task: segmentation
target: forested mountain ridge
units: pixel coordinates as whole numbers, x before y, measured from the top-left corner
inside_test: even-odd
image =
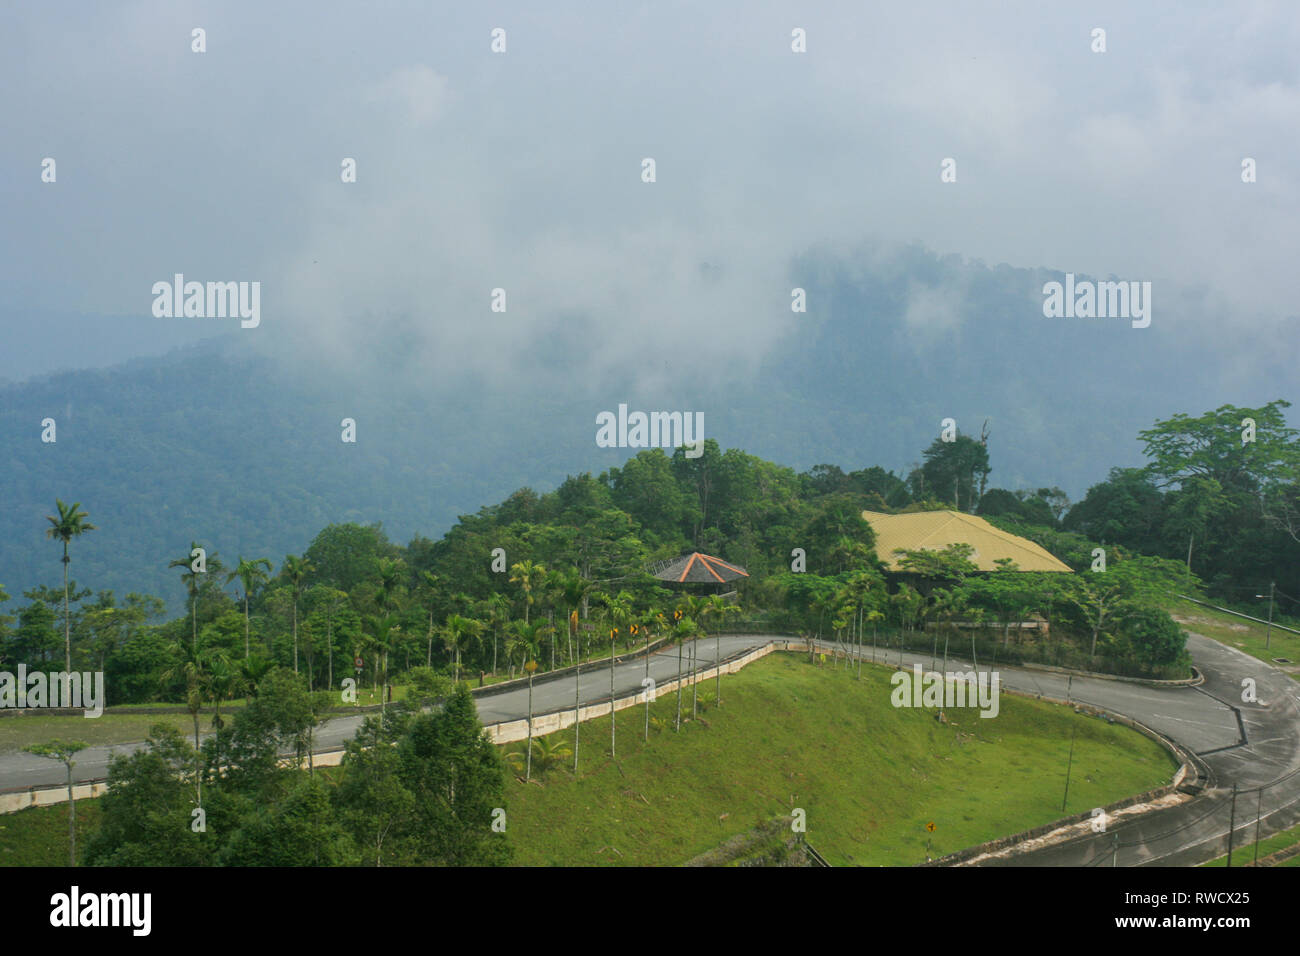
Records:
[[[223,555],[299,552],[327,523],[380,521],[396,540],[443,533],[458,517],[521,487],[554,488],[567,476],[619,466],[637,449],[595,447],[595,414],[627,402],[631,408],[699,410],[710,439],[798,469],[839,461],[847,471],[877,466],[905,476],[949,416],[970,436],[989,423],[990,486],[1019,491],[1056,486],[1076,500],[1113,467],[1142,464],[1137,432],[1165,414],[1219,404],[1258,405],[1283,393],[1287,372],[1280,359],[1244,385],[1234,378],[1231,348],[1167,307],[1142,331],[1115,323],[1043,319],[1038,291],[1052,273],[970,263],[910,247],[886,260],[867,252],[813,254],[791,266],[791,282],[807,287],[809,312],[790,315],[785,337],[749,375],[677,379],[668,387],[640,386],[631,371],[589,369],[580,335],[559,336],[522,379],[431,381],[396,352],[370,355],[372,372],[351,375],[291,357],[294,349],[257,351],[239,336],[109,368],[62,372],[0,387],[0,465],[7,503],[0,515],[0,581],[14,594],[58,577],[56,549],[42,536],[52,497],[81,502],[112,535],[89,535],[80,543],[73,575],[97,588],[162,594],[174,609],[182,595],[164,567],[192,539],[210,540]],[[357,421],[357,443],[340,441],[341,421]],[[57,443],[40,441],[45,418],[57,422]],[[672,350],[645,360],[672,371]]]

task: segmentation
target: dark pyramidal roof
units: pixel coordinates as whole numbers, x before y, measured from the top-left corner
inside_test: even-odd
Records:
[[[741,567],[725,562],[718,558],[695,551],[667,562],[653,572],[656,579],[681,583],[720,583],[732,581],[742,577],[748,577],[748,573]]]

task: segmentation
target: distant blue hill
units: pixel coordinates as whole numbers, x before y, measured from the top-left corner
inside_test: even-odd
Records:
[[[1256,345],[1219,341],[1210,327],[1157,302],[1152,327],[1137,330],[1118,320],[1046,319],[1041,314],[1041,285],[1058,274],[942,259],[916,246],[883,271],[819,253],[793,265],[792,273],[809,292],[809,313],[792,316],[790,333],[754,376],[742,382],[675,382],[668,394],[621,394],[584,374],[582,341],[558,341],[528,375],[510,383],[404,383],[401,376],[352,380],[345,374],[308,375],[252,353],[238,336],[107,368],[55,373],[0,387],[0,462],[5,500],[0,515],[0,581],[14,598],[31,585],[60,581],[59,547],[43,535],[56,496],[81,503],[99,529],[73,544],[73,576],[82,586],[159,594],[178,610],[184,597],[178,574],[165,566],[200,539],[232,566],[238,555],[281,558],[299,552],[328,523],[382,521],[392,539],[439,535],[461,515],[501,500],[521,485],[547,491],[569,474],[620,465],[635,449],[597,449],[595,414],[623,402],[647,410],[703,410],[706,436],[800,470],[825,461],[851,470],[876,464],[903,473],[937,434],[941,418],[954,417],[962,431],[977,435],[989,419],[992,487],[1057,486],[1077,498],[1113,466],[1141,463],[1137,431],[1177,412],[1199,413],[1225,403],[1252,405],[1287,395],[1294,381],[1283,354],[1261,354]],[[346,415],[359,423],[355,446],[340,441],[340,422]],[[40,421],[57,419],[57,444],[40,442]],[[1237,363],[1233,349],[1254,350],[1248,363]]]

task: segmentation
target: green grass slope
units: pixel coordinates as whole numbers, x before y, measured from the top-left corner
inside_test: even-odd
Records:
[[[949,723],[939,724],[933,711],[894,708],[890,702],[890,668],[864,666],[861,682],[846,671],[810,663],[802,655],[774,654],[723,680],[723,708],[710,707],[674,734],[675,694],[664,695],[651,709],[660,725],[643,741],[644,711],[640,706],[618,713],[618,760],[609,758],[610,730],[608,718],[582,724],[579,776],[573,777],[571,757],[526,783],[510,781],[508,828],[519,865],[680,864],[773,817],[799,807],[806,812],[807,840],[833,864],[912,865],[937,856],[1060,818],[1072,728],[1077,727],[1067,813],[1084,811],[1168,782],[1177,766],[1162,747],[1133,731],[1053,705],[1003,695],[997,718],[980,718],[976,710],[948,711]],[[701,685],[701,698],[712,699],[712,682]],[[690,689],[684,695],[684,714],[690,715]],[[556,735],[571,745],[572,730]]]

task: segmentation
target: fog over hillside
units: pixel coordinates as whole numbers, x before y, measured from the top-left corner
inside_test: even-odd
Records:
[[[601,472],[637,450],[596,446],[596,415],[619,409],[701,413],[706,437],[800,470],[822,462],[908,472],[948,417],[970,435],[988,425],[993,487],[1060,486],[1076,499],[1113,466],[1141,463],[1137,431],[1175,413],[1295,398],[1297,215],[1300,18],[1288,7],[1262,3],[1231,11],[1172,3],[1061,8],[908,5],[865,13],[853,3],[612,8],[391,4],[376,18],[304,3],[250,5],[134,3],[79,11],[16,8],[0,41],[0,83],[16,92],[0,122],[0,336],[1,581],[12,594],[58,576],[56,549],[41,536],[55,496],[82,503],[103,532],[78,541],[76,574],[93,586],[181,595],[165,564],[201,537],[226,556],[293,553],[330,521],[382,521],[396,541],[430,534],[526,485],[545,491],[573,472]],[[1125,318],[1046,317],[1043,287],[1068,280],[1151,283],[1149,326]],[[259,320],[160,316],[154,288],[178,275],[197,283],[259,284]],[[44,419],[57,421],[57,443],[41,441]],[[356,421],[356,444],[339,441],[347,418]]]

